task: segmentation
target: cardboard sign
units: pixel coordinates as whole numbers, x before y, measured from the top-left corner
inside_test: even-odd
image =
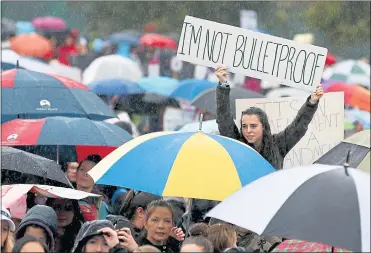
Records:
[[[280,82],[285,85],[310,91],[313,91],[320,82],[324,66],[327,53],[327,49],[311,45],[302,44],[294,41],[269,35],[251,31],[244,29],[197,18],[186,16],[184,21],[178,48],[177,56],[180,60],[215,68],[223,64],[233,73],[239,73],[262,80],[276,82]]]
[[[289,168],[298,166],[311,164],[344,139],[344,96],[343,92],[333,92],[325,94],[320,100],[317,111],[308,127],[306,134],[286,156],[284,162],[284,168]],[[253,106],[263,109],[267,114],[270,124],[272,134],[278,133],[282,131],[291,123],[306,100],[308,96],[302,96],[300,97],[288,97],[276,98],[254,99],[240,99],[236,100],[236,115],[241,115],[242,111]]]

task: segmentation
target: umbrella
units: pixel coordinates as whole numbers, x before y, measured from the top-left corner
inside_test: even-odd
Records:
[[[139,42],[140,34],[136,34],[132,32],[122,32],[118,33],[114,33],[114,34],[108,36],[107,39],[108,40],[112,43],[116,44],[121,43],[126,43],[132,45],[137,45]]]
[[[336,92],[343,91],[344,93],[344,103],[349,106],[362,110],[370,112],[370,99],[371,95],[370,91],[365,88],[362,87],[357,85],[349,85],[345,83],[335,83],[325,89],[325,92]]]
[[[281,170],[258,179],[230,196],[211,210],[206,216],[223,220],[266,236],[279,236],[285,238],[296,239],[327,244],[342,248],[360,252],[370,252],[370,246],[370,174],[356,169],[317,164]]]
[[[115,149],[115,148],[132,139],[132,138],[126,131],[119,127],[103,121],[94,121],[84,118],[50,117],[42,119],[32,120],[16,119],[2,124],[1,144],[5,146],[36,146],[41,145],[64,146],[75,146],[75,155],[71,159],[77,157],[77,161],[81,161],[89,154],[100,154],[102,148],[103,156]],[[58,149],[56,149],[55,158],[59,159]]]
[[[43,29],[52,30],[63,30],[67,28],[67,26],[65,22],[62,18],[50,16],[45,16],[47,17],[38,17],[33,19],[32,21],[32,25],[36,28],[40,30],[45,30]]]
[[[141,70],[138,64],[134,61],[128,58],[123,57],[119,55],[106,55],[96,59],[87,67],[83,73],[83,84],[89,84],[94,81],[116,78],[125,79],[135,82],[141,79],[143,75]]]
[[[361,85],[370,88],[370,65],[362,61],[358,60],[347,60],[338,63],[326,69],[323,74],[323,79],[327,80],[331,79],[347,83],[352,83]]]
[[[144,90],[147,92],[158,94],[164,96],[170,96],[170,95],[179,85],[179,84],[178,80],[169,77],[153,76],[151,77],[145,77],[138,81],[138,85]]]
[[[258,178],[274,171],[273,167],[252,148],[240,142],[225,137],[197,132],[186,133],[176,132],[157,132],[138,137],[120,147],[114,151],[93,168],[89,173],[97,184],[103,184],[129,188],[164,196],[173,196],[215,200],[222,200],[235,191]]]
[[[10,39],[10,45],[11,49],[21,55],[41,58],[48,52],[52,50],[52,46],[50,41],[46,38],[38,34],[34,33],[29,33],[31,34],[22,34],[17,36]]]
[[[171,38],[160,34],[148,33],[147,33],[140,38],[140,44],[150,47],[157,48],[171,48],[176,50],[177,48],[177,43]]]
[[[95,81],[87,86],[97,94],[102,95],[123,95],[136,94],[140,94],[145,93],[143,89],[139,87],[137,83],[128,80],[122,79],[104,79],[106,80]]]
[[[7,49],[1,51],[1,60],[2,68],[3,70],[7,70],[17,68],[17,63],[20,68],[49,74],[56,74],[56,71],[49,65],[37,59],[29,57],[23,57],[11,50]],[[8,68],[3,68],[3,64],[7,64]]]
[[[35,32],[35,28],[32,24],[31,22],[25,21],[18,21],[16,24],[16,34],[18,35],[23,34],[27,34]]]
[[[9,175],[17,175],[17,183],[31,183],[32,178],[27,178],[30,180],[27,182],[19,182],[21,174],[33,175],[38,177],[38,180],[42,179],[46,179],[47,182],[57,186],[64,186],[71,187],[70,183],[66,176],[57,163],[53,161],[40,156],[36,155],[17,149],[9,147],[5,147],[1,146],[1,166],[2,176],[2,180],[5,180],[7,184],[11,184],[15,183]],[[6,171],[17,172],[18,174],[9,173],[8,175]],[[32,183],[41,183],[35,181]]]
[[[217,83],[211,82],[207,80],[193,79],[187,79],[182,81],[181,81],[179,85],[171,94],[172,97],[174,97],[186,100],[191,101],[199,94],[207,89],[211,88],[215,88],[217,85]]]
[[[215,115],[216,113],[216,91],[215,87],[210,89],[206,90],[200,94],[192,101],[192,105],[201,109],[205,109],[211,113]],[[241,88],[235,87],[236,88],[231,88],[230,97],[231,112],[233,116],[233,118],[236,118],[235,105],[235,100],[238,99],[259,98],[263,98],[264,96],[258,93]]]
[[[347,109],[349,110],[345,110],[345,117],[352,122],[358,122],[362,125],[364,129],[370,129],[370,112],[365,111],[356,109]]]
[[[75,81],[61,76],[45,74],[21,69],[15,69],[2,72],[1,76],[2,94],[2,123],[17,118],[41,118],[53,116],[84,117],[95,120],[103,120],[109,118],[115,117],[114,113],[94,92],[89,90],[86,86]]]
[[[300,240],[290,239],[291,240],[286,240],[281,243],[275,248],[270,252],[351,252],[346,250],[338,248],[335,248],[330,245],[325,244],[321,244],[312,242],[308,242]]]
[[[318,159],[315,163],[333,165],[341,165],[345,163],[347,157],[344,155],[349,151],[350,153],[349,158],[349,162],[350,166],[370,173],[370,129],[358,132],[351,136],[345,139]]]

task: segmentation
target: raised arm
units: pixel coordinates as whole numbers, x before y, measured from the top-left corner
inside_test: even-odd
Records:
[[[234,122],[230,106],[230,87],[227,82],[228,73],[226,67],[220,67],[216,70],[216,74],[219,80],[219,83],[216,89],[216,101],[217,105],[216,116],[216,122],[217,122],[220,134],[227,137],[235,139],[240,139],[241,136],[237,127]]]
[[[321,85],[319,85],[316,90],[312,95],[308,97],[298,112],[292,123],[289,125],[282,131],[276,135],[277,143],[279,145],[279,149],[282,156],[285,157],[288,152],[297,144],[306,133],[309,125],[316,111],[317,111],[319,99],[323,96],[323,90]]]

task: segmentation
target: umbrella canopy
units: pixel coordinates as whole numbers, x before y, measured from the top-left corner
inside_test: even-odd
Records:
[[[84,118],[50,117],[42,119],[30,120],[16,119],[2,124],[1,143],[5,146],[26,146],[49,145],[77,146],[76,153],[78,161],[85,158],[87,155],[86,149],[93,154],[99,154],[101,148],[110,147],[110,151],[114,150],[115,148],[132,139],[131,135],[121,128],[103,121],[94,121]]]
[[[138,81],[138,85],[144,90],[147,92],[153,93],[165,96],[170,96],[170,95],[179,85],[179,84],[178,80],[169,77],[153,76],[151,77],[145,77]]]
[[[370,129],[358,132],[351,136],[345,139],[318,159],[315,163],[333,165],[340,165],[344,164],[347,158],[347,154],[349,150],[349,163],[351,167],[357,168],[366,172],[370,173]]]
[[[17,68],[17,63],[20,68],[49,74],[56,74],[56,71],[49,65],[41,61],[34,58],[28,57],[23,57],[11,50],[7,49],[1,51],[1,59],[2,69],[4,70],[8,70],[12,69]],[[3,68],[3,64],[7,64],[7,69]]]
[[[132,60],[128,58],[123,57],[119,55],[106,55],[108,56],[103,56],[96,59],[89,65],[83,73],[83,84],[89,84],[95,81],[116,78],[129,80],[134,82],[140,80],[143,75],[141,70],[138,64]]]
[[[321,244],[312,242],[308,242],[300,240],[290,239],[292,240],[286,240],[281,243],[275,248],[270,252],[350,252],[350,251],[338,248],[335,248],[330,245],[325,244]]]
[[[108,40],[112,43],[118,44],[119,43],[126,43],[130,45],[135,45],[139,44],[139,39],[141,35],[140,34],[136,34],[132,32],[128,31],[129,32],[125,32],[115,33],[108,36],[107,39]]]
[[[370,200],[369,196],[370,188],[370,174],[351,168],[346,169],[342,166],[332,166],[316,164],[307,166],[282,170],[270,174],[255,181],[233,194],[210,211],[206,216],[217,218],[250,230],[262,235],[283,237],[327,244],[337,247],[360,252],[370,252]],[[270,199],[265,202],[261,200]],[[260,203],[258,205],[250,203]]]
[[[247,184],[263,176],[276,170],[252,148],[240,142],[224,137],[202,133],[158,132],[137,137],[114,151],[93,168],[89,173],[97,184],[103,184],[130,188],[164,196],[173,196],[215,200],[222,200],[230,194]]]
[[[361,85],[370,88],[370,65],[362,61],[356,60],[347,60],[338,63],[326,69],[323,74],[323,79],[327,80],[331,79],[347,83],[352,83]]]
[[[147,33],[140,38],[140,44],[150,47],[157,48],[166,48],[177,49],[177,43],[171,38],[164,35],[152,33]]]
[[[139,87],[137,83],[128,80],[122,79],[106,79],[104,80],[96,81],[90,84],[89,85],[88,87],[96,93],[100,95],[123,95],[140,94],[145,93],[143,89]]]
[[[216,113],[216,91],[215,87],[210,89],[206,90],[198,95],[192,102],[192,105],[201,109],[205,109],[211,113],[215,115]],[[233,118],[236,118],[235,105],[235,100],[238,99],[259,98],[263,98],[264,96],[258,93],[241,88],[235,87],[236,88],[231,88],[230,97],[231,113],[233,114]]]
[[[22,34],[17,36],[10,39],[10,48],[14,51],[21,55],[42,58],[48,52],[52,50],[52,46],[50,41],[46,38],[38,34],[34,33],[29,33],[31,34]]]
[[[38,17],[33,19],[32,21],[32,25],[37,29],[42,30],[46,29],[47,30],[63,30],[67,28],[67,26],[65,22],[62,18],[50,16],[45,16],[47,17]]]
[[[18,35],[23,34],[27,34],[35,32],[35,28],[32,24],[31,22],[25,21],[18,21],[16,24],[16,34]]]
[[[325,92],[336,92],[343,91],[344,93],[344,103],[349,106],[362,110],[370,112],[370,99],[371,95],[370,90],[367,90],[367,89],[357,85],[349,85],[345,83],[334,83],[327,88],[326,87]]]
[[[1,169],[2,173],[6,174],[6,171],[10,171],[17,172],[20,174],[24,174],[33,175],[43,179],[49,179],[53,185],[61,185],[71,187],[70,183],[66,176],[57,163],[53,161],[40,156],[35,155],[15,148],[1,146]],[[3,174],[2,176],[2,180],[6,180],[5,184],[10,184],[15,183],[8,174],[5,179]],[[18,182],[16,183],[32,183],[31,181],[27,182]]]
[[[83,117],[95,120],[103,120],[109,118],[115,117],[114,113],[94,92],[89,90],[86,86],[75,81],[61,76],[45,74],[37,72],[20,69],[14,69],[2,72],[1,76],[2,94],[2,123],[17,118],[42,118],[52,116]]]
[[[171,94],[172,97],[174,97],[186,100],[191,101],[196,97],[202,92],[206,90],[211,88],[215,88],[217,85],[217,83],[211,82],[207,80],[193,79],[188,79],[181,81],[179,85]]]

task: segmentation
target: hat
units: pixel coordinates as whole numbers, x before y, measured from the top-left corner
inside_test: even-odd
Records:
[[[13,221],[11,219],[11,215],[9,211],[3,206],[1,208],[1,220],[5,220],[7,221],[9,225],[10,231],[14,232],[15,230],[15,225]]]

